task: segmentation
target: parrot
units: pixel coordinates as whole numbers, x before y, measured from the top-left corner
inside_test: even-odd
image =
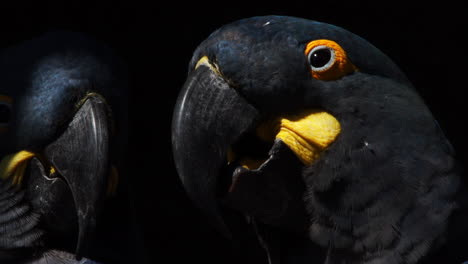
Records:
[[[245,18],[221,26],[198,45],[189,63],[187,78],[174,104],[171,131],[174,162],[182,185],[194,204],[205,216],[207,223],[228,239],[234,240],[242,233],[251,231],[264,252],[263,263],[386,264],[461,263],[468,260],[468,194],[461,164],[443,130],[410,80],[391,58],[365,39],[341,27],[324,22],[289,16],[268,15]],[[237,212],[250,228],[232,228],[230,212]]]
[[[108,208],[112,201],[121,201],[120,194],[126,193],[126,179],[122,175],[127,137],[128,122],[127,97],[128,80],[126,65],[107,45],[84,33],[64,31],[47,32],[0,51],[0,251],[0,263],[65,263],[88,264],[121,263],[126,260],[123,251],[119,254],[112,252],[112,243],[101,239],[105,230],[116,230],[114,226],[125,222],[129,217],[124,214],[127,204],[119,204],[121,212],[117,214]],[[119,240],[118,232],[109,236],[109,240],[131,241],[124,226]],[[126,248],[127,252],[133,252],[131,248]]]

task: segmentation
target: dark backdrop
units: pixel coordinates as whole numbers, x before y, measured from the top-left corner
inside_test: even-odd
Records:
[[[343,27],[365,38],[390,56],[405,72],[426,101],[456,149],[462,162],[467,165],[468,144],[466,126],[467,118],[465,90],[467,86],[467,46],[464,37],[468,31],[465,9],[451,1],[428,1],[423,5],[407,4],[411,1],[373,1],[373,4],[351,1],[340,3],[333,1],[305,1],[301,2],[283,1],[277,4],[273,1],[262,3],[227,1],[210,2],[180,1],[144,3],[135,1],[37,1],[33,3],[18,1],[0,4],[0,47],[5,47],[36,36],[47,31],[61,29],[84,32],[93,36],[108,44],[127,64],[131,77],[130,98],[130,132],[127,159],[127,170],[134,179],[137,218],[144,234],[144,242],[151,263],[183,263],[195,261],[206,263],[230,263],[232,256],[228,242],[214,232],[207,224],[185,195],[174,169],[170,145],[170,127],[172,110],[177,94],[185,79],[188,62],[195,47],[214,30],[226,23],[249,16],[274,14],[297,16],[332,23]]]

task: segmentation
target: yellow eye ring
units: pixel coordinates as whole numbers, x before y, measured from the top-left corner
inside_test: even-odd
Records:
[[[343,48],[334,41],[325,39],[310,41],[306,46],[304,52],[307,57],[312,77],[319,80],[324,80],[326,81],[338,79],[357,70],[357,67],[352,64]]]

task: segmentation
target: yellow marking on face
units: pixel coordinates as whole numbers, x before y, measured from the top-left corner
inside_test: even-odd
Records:
[[[270,142],[275,139],[281,139],[295,154],[305,165],[310,165],[319,157],[321,152],[333,142],[341,131],[341,126],[337,119],[327,112],[318,110],[310,110],[294,115],[288,115],[268,121],[260,125],[257,130],[257,135],[263,140]]]
[[[209,60],[207,56],[202,56],[204,57],[200,58],[198,62],[196,63],[195,70],[199,67],[203,65],[207,67],[212,71],[218,75],[221,76],[221,74],[217,65],[216,64],[212,64]]]
[[[52,175],[56,173],[56,170],[54,166],[50,166],[49,173],[49,175]]]
[[[36,156],[36,154],[29,151],[23,150],[16,153],[5,156],[0,162],[0,178],[4,180],[11,178],[13,185],[21,185],[23,178],[25,170],[30,159]]]
[[[107,103],[106,99],[100,94],[95,92],[89,91],[91,92],[87,92],[85,96],[80,100],[76,103],[75,107],[78,109],[80,107],[91,97],[97,97],[101,99],[102,101]]]

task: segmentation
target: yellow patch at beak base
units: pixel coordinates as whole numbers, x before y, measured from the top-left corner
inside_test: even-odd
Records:
[[[274,119],[262,124],[257,130],[257,135],[262,139],[266,141],[272,141],[276,138],[282,140],[295,154],[305,165],[310,165],[318,158],[321,152],[333,142],[341,131],[340,124],[337,119],[327,112],[318,110],[308,110],[296,115],[288,115]]]
[[[12,185],[21,185],[23,178],[23,176],[29,160],[37,155],[29,151],[23,150],[16,153],[8,155],[3,158],[0,163],[0,179],[6,180],[12,176]]]
[[[203,57],[199,59],[195,66],[195,70],[202,65],[206,66],[207,67],[212,71],[218,75],[221,76],[220,70],[219,69],[217,65],[210,62],[207,56],[203,56]]]

